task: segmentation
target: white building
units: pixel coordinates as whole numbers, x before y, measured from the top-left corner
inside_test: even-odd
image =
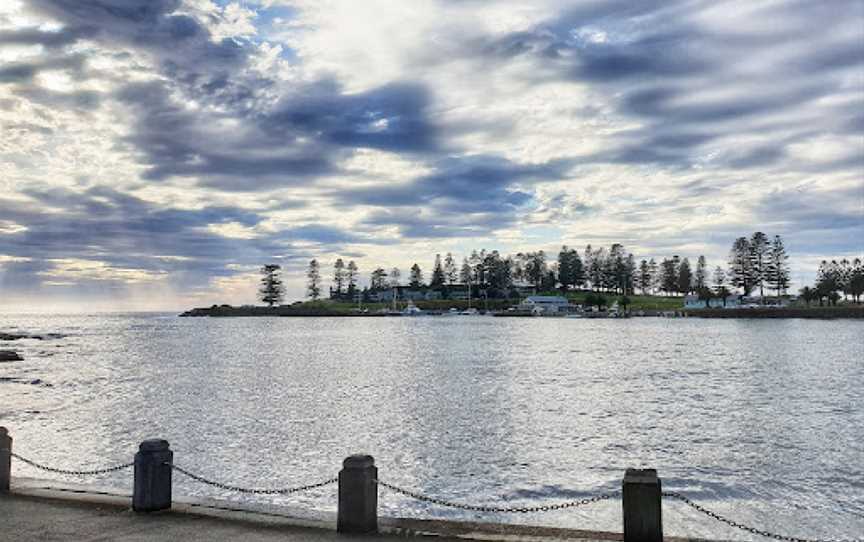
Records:
[[[529,296],[523,300],[520,305],[520,309],[525,310],[529,310],[534,313],[539,314],[544,313],[548,314],[562,312],[567,312],[571,309],[569,303],[566,298],[558,296]]]
[[[736,308],[740,306],[740,296],[735,295],[731,295],[726,298],[724,306],[724,299],[712,297],[708,302],[708,308]],[[684,308],[689,309],[702,309],[706,308],[706,304],[705,300],[700,300],[697,295],[687,295],[684,299]]]

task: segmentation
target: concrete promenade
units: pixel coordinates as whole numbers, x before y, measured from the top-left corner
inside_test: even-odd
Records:
[[[565,529],[480,523],[384,518],[379,518],[380,535],[338,535],[335,530],[335,518],[326,514],[315,517],[296,515],[294,511],[277,508],[238,509],[236,504],[219,501],[192,499],[176,500],[170,511],[147,514],[137,514],[131,510],[130,498],[114,490],[30,479],[13,479],[12,493],[0,494],[0,542],[61,541],[118,541],[122,542],[143,541],[165,542],[181,540],[185,542],[258,541],[363,542],[433,537],[441,541],[474,540],[513,542],[574,541],[593,542],[623,540],[622,535]],[[666,537],[666,541],[685,541]]]

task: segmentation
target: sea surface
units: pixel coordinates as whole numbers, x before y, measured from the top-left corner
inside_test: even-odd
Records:
[[[0,330],[64,334],[59,338],[0,343],[0,349],[17,348],[26,361],[0,364],[0,424],[9,427],[18,454],[62,469],[94,468],[130,461],[141,439],[160,437],[170,441],[177,464],[206,477],[238,486],[276,488],[313,483],[336,476],[344,457],[357,452],[374,455],[381,480],[433,496],[471,504],[526,506],[562,503],[618,490],[626,467],[657,468],[665,491],[676,491],[736,521],[781,534],[809,538],[864,536],[864,323],[859,321],[658,319],[600,320],[473,317],[352,318],[180,318],[160,313],[68,316],[0,316]],[[381,489],[381,514],[537,524],[621,532],[620,498],[575,509],[520,515],[461,512],[413,500]],[[175,473],[175,494],[294,506],[323,511],[336,510],[335,486],[283,497],[250,496],[203,485]],[[667,499],[662,510],[666,534],[742,540],[760,540]],[[12,474],[131,488],[131,470],[83,479],[41,472],[14,460]]]

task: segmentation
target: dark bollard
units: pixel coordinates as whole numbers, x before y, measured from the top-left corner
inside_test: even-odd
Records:
[[[377,532],[377,469],[374,464],[374,457],[367,455],[352,455],[344,460],[342,469],[339,474],[337,532],[347,534],[364,534]]]
[[[4,427],[0,427],[0,493],[5,493],[10,491],[11,471],[12,437],[8,435],[8,430]]]
[[[623,482],[623,514],[624,542],[663,542],[661,508],[661,482],[655,469],[627,469]]]
[[[171,508],[172,498],[172,469],[170,465],[173,460],[173,453],[170,449],[168,441],[160,439],[150,439],[142,442],[134,459],[134,475],[133,510],[137,512],[152,512]]]

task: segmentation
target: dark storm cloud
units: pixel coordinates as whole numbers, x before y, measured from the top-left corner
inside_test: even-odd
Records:
[[[313,177],[337,171],[339,162],[357,148],[372,148],[398,152],[430,152],[437,147],[436,130],[425,114],[428,98],[423,87],[409,84],[394,84],[357,94],[345,94],[333,83],[320,83],[304,89],[304,93],[284,98],[272,108],[254,112],[229,110],[220,115],[209,111],[191,110],[172,98],[167,83],[155,82],[127,86],[116,95],[135,115],[135,130],[128,138],[142,153],[142,161],[151,167],[144,177],[158,181],[173,175],[199,177],[202,184],[226,190],[252,191],[311,182]]]
[[[496,156],[470,156],[444,159],[436,163],[434,172],[405,184],[352,189],[333,194],[344,205],[399,206],[422,205],[438,205],[457,212],[462,212],[474,209],[495,212],[505,212],[523,204],[531,199],[530,195],[510,188],[514,183],[541,180],[553,180],[562,178],[571,164],[563,160],[544,164],[519,164]]]
[[[396,152],[433,151],[438,147],[435,128],[426,113],[429,103],[428,91],[422,86],[408,83],[390,84],[357,94],[341,94],[337,85],[324,82],[309,89],[302,95],[293,95],[286,98],[271,111],[258,118],[265,130],[273,134],[286,135],[303,134],[307,136],[318,134],[321,139],[329,143],[350,148],[372,148]]]

